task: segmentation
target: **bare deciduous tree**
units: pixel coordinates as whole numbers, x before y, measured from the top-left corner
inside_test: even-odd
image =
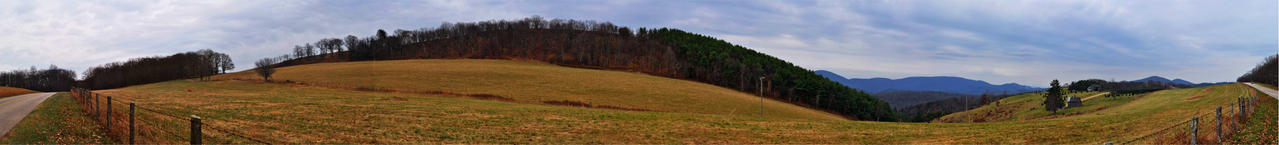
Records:
[[[260,76],[264,78],[264,81],[270,81],[269,77],[270,78],[275,72],[274,63],[275,65],[278,61],[272,58],[265,58],[255,62],[256,68],[254,68],[254,71]]]

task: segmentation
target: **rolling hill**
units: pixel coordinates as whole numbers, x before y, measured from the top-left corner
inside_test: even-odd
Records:
[[[505,60],[457,59],[429,59],[422,60],[362,61],[358,62],[324,63],[293,66],[278,69],[272,80],[294,82],[301,85],[399,92],[416,92],[421,93],[487,97],[525,103],[583,105],[620,109],[729,115],[759,116],[761,98],[743,92],[702,83],[634,73],[566,67],[543,63]],[[764,114],[769,117],[832,119],[840,120],[840,116],[787,103],[770,100],[765,100]],[[262,80],[257,75],[250,71],[217,76],[213,79]]]
[[[1047,111],[1043,108],[1044,92],[1037,92],[1013,96],[998,100],[998,105],[993,103],[971,109],[967,111],[952,113],[933,120],[933,122],[946,122],[950,123],[957,122],[987,122],[1010,121],[1018,121],[1040,119],[1057,115],[1094,111],[1107,105],[1113,105],[1134,99],[1133,97],[1141,97],[1139,96],[1124,96],[1119,99],[1099,99],[1093,98],[1092,101],[1085,101],[1085,106],[1093,107],[1092,109],[1076,108],[1070,108],[1060,111],[1062,114],[1054,114]],[[1080,97],[1082,98],[1100,94],[1104,92],[1075,92],[1064,95],[1067,97]],[[1107,104],[1099,105],[1096,104],[1105,102]]]
[[[298,53],[264,60],[283,60],[275,66],[286,66],[330,62],[421,59],[498,59],[535,61],[574,67],[633,72],[678,79],[695,81],[745,92],[755,92],[761,96],[860,120],[893,121],[897,115],[888,104],[863,92],[852,89],[818,75],[812,71],[760,52],[712,37],[671,28],[640,28],[634,31],[630,28],[606,22],[559,19],[547,20],[536,16],[518,20],[499,20],[443,24],[438,27],[388,32],[379,29],[374,36],[362,38],[347,35],[346,39],[328,38],[317,41],[315,45],[330,46],[320,42],[344,41],[345,51],[314,54]]]
[[[166,136],[164,131],[185,130],[187,120],[177,116],[202,116],[209,131],[206,143],[330,144],[335,143],[396,144],[451,143],[531,143],[546,142],[588,144],[622,143],[753,144],[803,143],[880,144],[1012,144],[1045,143],[1098,144],[1103,142],[1131,140],[1150,134],[1248,94],[1246,87],[1236,84],[1165,90],[1126,100],[1092,101],[1106,104],[1065,110],[1066,115],[1035,112],[1035,93],[1006,98],[987,112],[969,111],[951,123],[911,123],[864,121],[869,120],[893,121],[899,119],[885,102],[786,61],[714,38],[673,29],[639,29],[638,33],[606,23],[532,20],[447,24],[440,28],[402,31],[389,35],[380,29],[375,37],[355,38],[349,51],[285,59],[272,81],[263,81],[251,71],[211,76],[212,80],[185,79],[96,91],[118,99],[107,103],[136,102],[143,112],[140,122],[146,126],[144,143],[183,143],[183,135]],[[908,87],[938,86],[942,83],[997,86],[985,82],[955,77],[920,77],[886,81],[906,81]],[[1082,92],[1069,95],[1087,95],[1101,92]],[[945,85],[948,91],[964,91]],[[1155,139],[1177,139],[1161,135]],[[971,120],[989,116],[994,119]],[[121,132],[118,126],[112,132]]]
[[[498,87],[508,89],[523,89],[528,94],[556,93],[553,86],[527,85],[539,83],[585,87],[602,86],[592,92],[626,92],[635,88],[616,88],[601,84],[564,84],[552,81],[517,81],[529,77],[516,77],[510,85],[484,80],[449,81],[450,77],[472,75],[485,76],[484,71],[494,71],[480,66],[467,73],[467,67],[451,68],[425,63],[457,61],[462,64],[491,63],[498,66],[541,68],[553,68],[545,71],[592,72],[599,70],[565,68],[537,63],[484,60],[407,60],[320,64],[281,68],[280,78],[295,83],[268,83],[257,80],[243,80],[244,72],[215,76],[213,81],[180,80],[108,90],[97,91],[124,101],[138,102],[140,106],[180,116],[197,115],[207,118],[209,127],[227,128],[246,136],[262,139],[272,143],[517,143],[540,142],[585,143],[847,143],[884,144],[1059,143],[1094,143],[1133,139],[1184,120],[1197,112],[1205,112],[1216,106],[1231,103],[1246,87],[1234,84],[1161,91],[1104,109],[1067,116],[1021,121],[1008,121],[984,123],[908,123],[853,121],[807,117],[763,117],[717,113],[692,113],[706,108],[690,106],[650,107],[668,111],[644,111],[572,106],[415,92],[407,90],[395,91],[392,86],[401,85],[417,86],[415,90],[444,89],[448,86]],[[361,82],[366,85],[386,87],[387,92],[377,88],[359,89],[326,86],[320,82],[310,85],[305,81],[323,81],[324,69],[376,72],[395,72],[399,75],[370,75],[377,77],[402,79],[334,81],[327,85]],[[216,134],[206,143],[246,143],[250,141]],[[611,77],[583,75],[579,77],[610,82],[630,77]],[[181,124],[184,120],[158,120],[146,119],[141,121],[150,124]],[[181,138],[159,136],[157,143],[179,143]],[[625,101],[633,104],[656,103],[677,98],[669,97],[651,102]],[[553,74],[561,72],[509,72],[504,73]],[[457,92],[486,90],[457,87]],[[680,81],[655,77],[661,82],[676,83]],[[519,95],[511,95],[513,99],[537,99]],[[587,99],[592,103],[605,104],[609,101]],[[622,72],[595,72],[603,74],[635,74]],[[698,104],[693,99],[679,102]],[[646,105],[627,105],[632,108]]]
[[[1038,88],[1012,83],[997,85],[990,84],[984,81],[967,79],[960,77],[942,76],[920,77],[908,77],[899,79],[877,78],[864,79],[856,78],[846,78],[832,72],[818,69],[815,73],[842,84],[849,87],[871,93],[875,93],[895,91],[932,91],[973,95],[979,95],[983,93],[1004,94],[1002,93],[1013,94],[1042,90],[1042,88]]]

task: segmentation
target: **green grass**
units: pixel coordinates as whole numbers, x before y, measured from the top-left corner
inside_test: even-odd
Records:
[[[489,94],[513,99],[522,102],[573,101],[599,106],[610,106],[666,112],[678,112],[746,116],[759,116],[761,99],[751,94],[698,82],[668,78],[637,73],[564,67],[544,63],[502,60],[450,59],[428,59],[422,60],[370,61],[314,64],[278,68],[273,80],[285,80],[323,86],[381,89],[414,92],[443,92],[455,94]],[[843,120],[840,116],[779,101],[765,100],[763,114],[768,117],[809,118]],[[247,71],[213,77],[219,79],[261,80],[253,71]]]
[[[1279,144],[1279,124],[1278,126],[1279,116],[1276,116],[1279,104],[1276,104],[1276,99],[1266,96],[1262,93],[1258,92],[1253,92],[1258,95],[1260,100],[1255,112],[1252,112],[1252,117],[1248,119],[1247,123],[1239,133],[1230,137],[1229,142],[1231,144]]]
[[[85,112],[80,109],[74,99],[65,93],[58,93],[40,104],[35,110],[16,125],[7,135],[0,139],[0,144],[106,144],[115,143],[109,138],[105,137],[98,124],[86,116]]]
[[[1018,121],[1061,117],[1091,112],[1133,100],[1133,97],[1121,97],[1113,98],[1099,97],[1093,98],[1084,102],[1082,107],[1075,107],[1058,110],[1056,113],[1045,110],[1042,104],[1044,99],[1044,92],[1039,92],[1035,93],[1028,93],[1005,98],[998,100],[999,103],[991,103],[968,111],[953,113],[936,119],[931,122],[987,122],[1010,121]],[[1104,93],[1102,92],[1074,92],[1064,95],[1067,97],[1078,97],[1083,98]]]
[[[247,136],[264,139],[272,143],[375,143],[398,144],[425,143],[726,143],[830,143],[853,144],[956,144],[1001,143],[1007,144],[1052,143],[1088,144],[1127,140],[1165,128],[1194,116],[1210,113],[1216,106],[1228,104],[1246,88],[1237,84],[1161,91],[1095,111],[1085,111],[1072,115],[1020,121],[1006,121],[982,123],[909,123],[852,121],[817,118],[743,115],[689,111],[631,111],[587,108],[424,94],[387,92],[276,84],[253,81],[226,80],[205,82],[183,80],[136,86],[99,92],[127,101],[137,101],[140,107],[152,108],[179,116],[200,115],[210,127],[225,128]],[[245,143],[249,141],[220,134],[210,134],[216,139],[205,139],[211,143]],[[546,85],[506,86],[510,89],[537,91],[521,87],[554,88]],[[157,124],[183,124],[182,120],[154,121],[140,120]],[[182,130],[183,125],[155,127],[163,130]],[[180,143],[181,139],[160,137],[174,143]],[[416,86],[445,86],[449,84],[424,84]],[[448,75],[423,75],[421,79]],[[397,82],[393,80],[365,80],[379,82]],[[292,71],[284,67],[281,74]],[[504,63],[524,63],[520,62],[497,61]]]

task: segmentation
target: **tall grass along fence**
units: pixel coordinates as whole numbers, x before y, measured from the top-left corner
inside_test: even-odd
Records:
[[[189,113],[185,114],[170,112],[160,109],[150,108],[143,104],[137,104],[132,101],[94,93],[87,89],[81,88],[73,88],[69,91],[90,118],[101,124],[108,137],[127,144],[178,144],[182,143],[199,144],[209,143],[218,144],[273,144],[269,141],[244,135],[241,131],[234,130],[219,126],[209,125],[213,121],[221,121],[210,118],[205,118]]]
[[[1214,109],[1193,112],[1194,116],[1152,133],[1144,135],[1134,139],[1120,142],[1120,144],[1222,144],[1224,139],[1240,131],[1250,116],[1250,114],[1257,106],[1259,99],[1255,94],[1248,96],[1239,96],[1235,101],[1228,105],[1219,106]],[[1109,142],[1106,144],[1111,144],[1116,142]]]

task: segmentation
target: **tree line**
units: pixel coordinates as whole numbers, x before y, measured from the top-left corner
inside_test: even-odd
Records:
[[[6,72],[0,72],[0,86],[29,89],[31,90],[47,92],[66,91],[76,83],[76,72],[69,70],[60,68],[51,65],[48,69],[37,69],[36,67],[32,67],[28,70],[17,70]]]
[[[1237,78],[1237,82],[1254,82],[1267,84],[1274,85],[1279,85],[1279,84],[1276,84],[1279,79],[1279,64],[1277,64],[1279,60],[1279,55],[1272,55],[1265,58],[1265,60],[1250,71],[1243,75]]]
[[[212,51],[212,50],[205,49],[197,51],[180,53],[168,56],[160,56],[136,58],[123,62],[113,62],[90,68],[86,71],[84,80],[80,82],[83,87],[95,89],[106,89],[123,87],[132,85],[145,84],[180,79],[187,79],[191,78],[206,79],[210,76],[225,72],[234,69],[234,65],[230,57],[225,54]]]
[[[1153,82],[1131,81],[1121,81],[1115,82],[1096,79],[1087,79],[1085,80],[1078,80],[1067,85],[1066,89],[1070,91],[1097,91],[1111,92],[1111,95],[1134,94],[1138,94],[1150,92],[1167,89],[1182,88],[1190,88],[1211,85],[1213,83],[1207,83],[1196,85],[1192,85],[1174,84]],[[1092,90],[1088,89],[1092,87]]]
[[[905,122],[928,122],[941,117],[957,112],[961,112],[977,108],[988,104],[997,102],[1001,99],[1017,95],[1020,94],[1009,94],[1005,93],[1001,94],[984,93],[978,96],[961,94],[955,94],[957,97],[933,101],[906,107],[896,110],[902,114],[901,120]],[[974,122],[982,122],[982,120],[974,120]],[[1033,92],[1023,92],[1026,93],[1035,93]]]
[[[639,71],[654,74],[673,75],[676,70],[668,66],[676,66],[678,59],[673,47],[661,43],[663,41],[638,37],[627,27],[620,27],[607,22],[584,21],[559,19],[547,20],[535,16],[515,21],[488,21],[465,23],[445,23],[435,28],[424,28],[416,30],[396,30],[392,32],[377,30],[374,36],[360,37],[350,35],[340,38],[327,38],[311,43],[294,46],[291,58],[282,60],[276,67],[322,62],[377,60],[451,58],[494,59],[522,59],[543,61],[556,64],[572,66]]]
[[[341,38],[324,38],[313,43],[295,46],[292,59],[275,59],[281,61],[268,67],[276,67],[323,62],[379,60],[453,58],[490,59],[512,59],[542,61],[558,65],[637,72],[660,76],[693,80],[746,92],[759,93],[768,98],[828,111],[863,120],[894,120],[896,116],[889,105],[862,92],[846,87],[786,61],[711,37],[668,28],[654,29],[640,28],[634,31],[627,27],[617,26],[607,22],[556,19],[548,20],[535,16],[515,21],[486,21],[466,23],[445,23],[435,28],[424,28],[416,30],[397,30],[391,33],[379,29],[373,36],[364,37],[348,36]]]

